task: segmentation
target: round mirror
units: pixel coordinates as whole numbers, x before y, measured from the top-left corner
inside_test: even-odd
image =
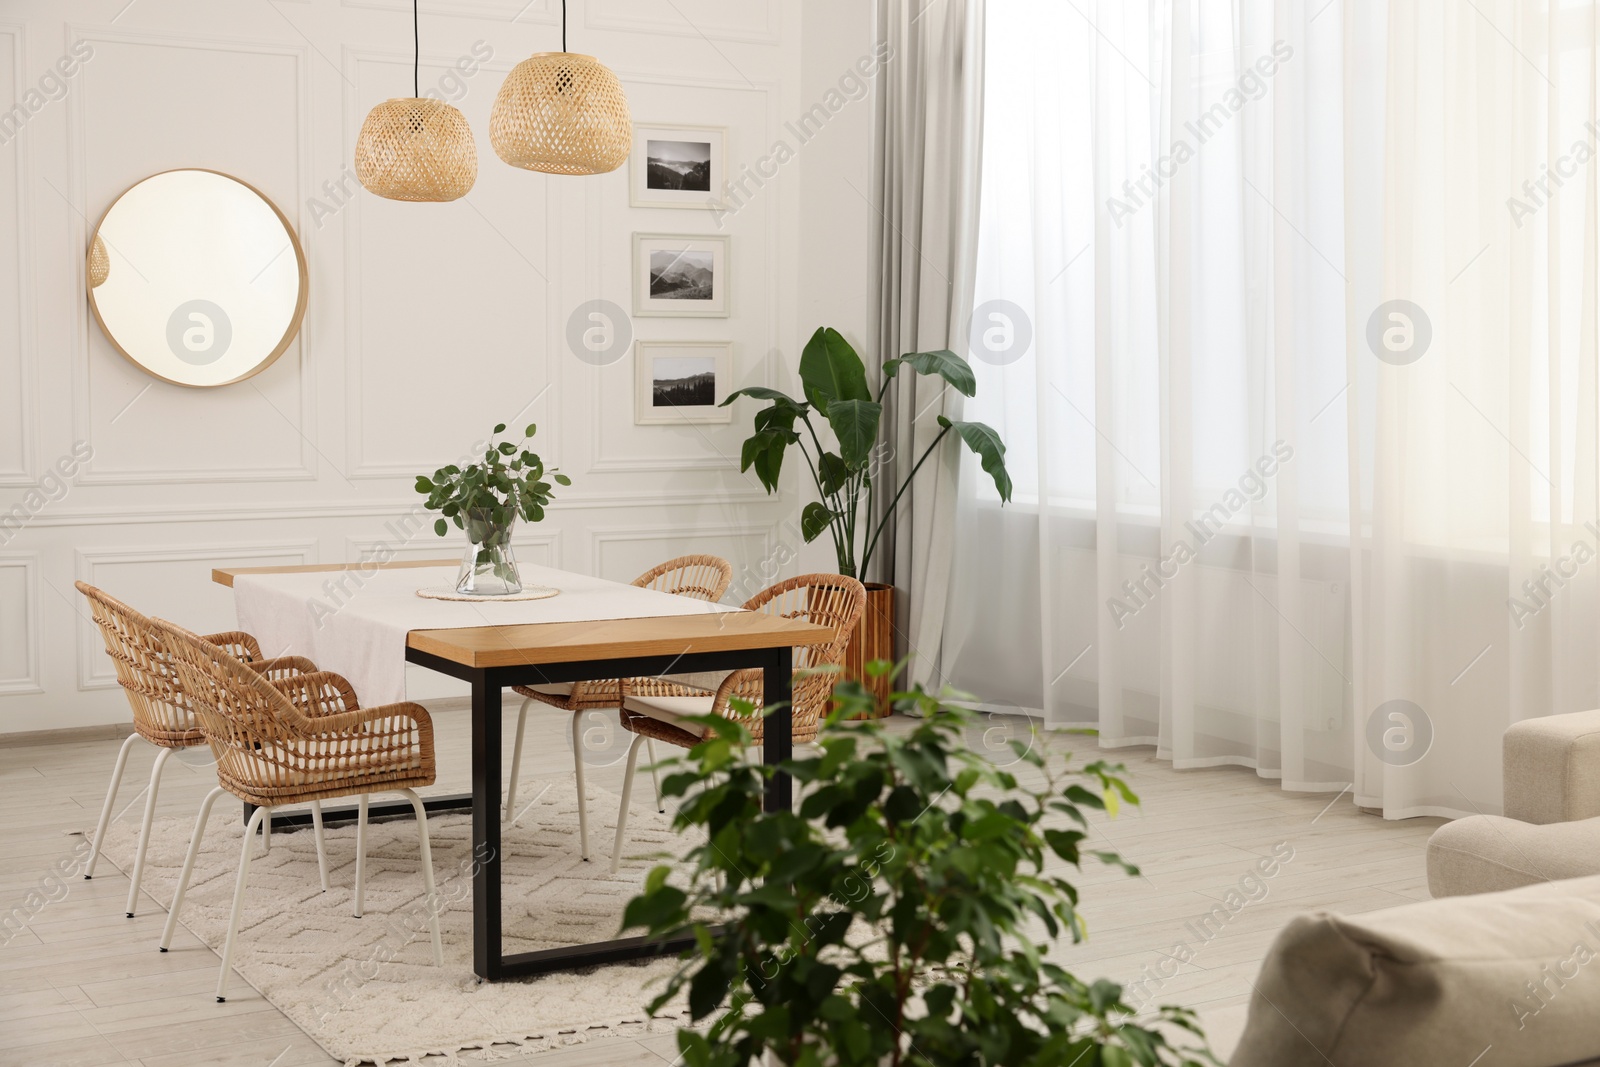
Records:
[[[90,305],[106,336],[122,355],[145,371],[170,383],[194,387],[214,387],[241,381],[263,371],[289,346],[303,319],[308,289],[305,257],[291,225],[274,204],[252,186],[219,172],[182,168],[153,175],[128,189],[107,209],[92,238],[87,259]]]

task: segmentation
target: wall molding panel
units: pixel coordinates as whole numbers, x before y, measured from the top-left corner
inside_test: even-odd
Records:
[[[459,203],[426,207],[448,211],[461,227],[476,230],[483,248],[522,261],[543,283],[547,326],[549,317],[549,185],[546,177],[515,171],[509,177],[524,177],[537,184],[536,197],[510,198],[514,191],[500,185],[497,203],[489,203],[489,168],[507,171],[487,144],[488,109],[501,80],[523,56],[504,54],[501,46],[465,85],[465,94],[458,103],[468,116],[479,144],[479,179],[472,192]],[[406,303],[374,312],[366,306],[367,251],[364,241],[370,212],[393,215],[394,206],[360,195],[339,214],[344,229],[343,266],[346,301],[346,446],[349,459],[345,475],[353,480],[406,478],[462,458],[452,451],[395,461],[371,458],[366,411],[370,384],[383,382],[387,375],[367,373],[370,332],[380,321],[406,309]],[[341,54],[343,85],[342,139],[347,155],[352,154],[362,121],[379,95],[370,86],[364,89],[360,71],[362,64],[386,64],[409,73],[412,52],[348,47]],[[429,259],[405,264],[399,280],[413,291],[400,294],[404,302],[417,297],[424,309],[439,298],[430,281],[442,273],[461,275],[462,265]],[[545,240],[540,247],[525,247],[504,233],[496,221],[519,213],[537,218]],[[432,51],[423,56],[422,75],[424,82],[442,77],[461,56]],[[547,378],[530,389],[531,402],[517,417],[518,422],[551,422],[536,406],[549,387]],[[480,426],[467,427],[461,448],[482,437],[496,421],[491,417]],[[446,317],[460,315],[462,306],[441,301],[431,306]],[[470,336],[481,335],[490,314],[474,314]],[[447,351],[432,354],[437,362],[449,367],[454,354]],[[392,239],[392,229],[371,225],[384,239]],[[496,388],[477,394],[492,405]],[[526,338],[507,336],[506,347],[526,342]],[[548,337],[541,347],[549,352]]]
[[[709,5],[684,2],[681,7],[666,4],[673,14],[656,18],[638,14],[641,10],[659,11],[662,5],[644,0],[595,0],[587,5],[585,23],[591,29],[615,30],[646,34],[703,38],[724,41],[771,45],[779,45],[781,37],[781,12],[778,0],[739,0],[720,5],[731,10],[758,11],[762,17],[747,24],[714,21],[694,8]],[[631,7],[635,13],[630,15],[624,11]]]
[[[77,480],[81,485],[140,486],[218,482],[237,483],[317,480],[318,457],[315,442],[315,385],[308,371],[308,330],[304,327],[286,352],[266,374],[275,378],[292,370],[297,379],[298,418],[291,417],[261,389],[266,375],[226,388],[233,409],[253,415],[258,425],[287,436],[297,460],[289,464],[193,464],[108,466],[93,394],[96,360],[90,349],[101,347],[101,361],[117,368],[129,381],[126,404],[121,397],[106,403],[106,429],[150,402],[145,391],[191,402],[196,392],[145,378],[113,352],[109,352],[82,299],[76,315],[79,328],[74,362],[73,419],[74,438],[95,445],[96,455]],[[130,173],[91,195],[89,123],[95,100],[88,88],[107,60],[101,50],[106,46],[283,58],[292,61],[294,132],[291,147],[292,201],[279,189],[263,188],[302,236],[306,233],[302,211],[310,184],[313,137],[310,107],[309,41],[272,43],[228,35],[171,33],[68,24],[65,29],[66,50],[85,40],[98,52],[84,65],[66,99],[69,199],[75,210],[73,248],[87,248],[91,231],[113,199],[130,185],[160,168],[207,165],[233,174],[237,168],[188,153],[166,165]],[[176,157],[195,132],[181,129],[168,132]],[[251,129],[249,115],[238,118],[240,132]],[[238,173],[247,182],[262,184],[258,175]],[[258,95],[268,100],[272,87],[263,86]]]
[[[8,572],[20,572],[20,580],[23,602],[20,612],[11,596],[0,599],[0,635],[5,635],[9,647],[0,650],[0,665],[19,659],[24,666],[20,672],[0,673],[0,696],[24,695],[42,693],[41,645],[44,628],[39,576],[39,560],[35,554],[0,554],[0,591],[7,588]],[[14,611],[21,620],[22,635],[19,640],[8,624],[7,613]]]
[[[419,4],[420,13],[428,14],[485,19],[503,23],[515,22],[520,25],[560,25],[559,0],[425,0]],[[387,12],[410,13],[413,8],[403,0],[339,0],[342,7],[353,9],[368,9]]]
[[[733,276],[741,290],[731,302],[737,312],[728,320],[668,320],[639,317],[632,320],[634,340],[734,340],[734,371],[736,384],[773,386],[764,354],[779,346],[781,286],[774,249],[781,247],[778,225],[783,213],[782,187],[773,181],[734,218],[733,242],[742,246],[729,257],[738,266]],[[748,106],[757,118],[730,126],[726,147],[727,164],[731,172],[754,145],[769,145],[777,135],[779,84],[769,81],[616,69],[631,99],[642,99],[634,108],[636,122],[669,122],[663,113],[680,93],[721,94],[726,112],[735,113],[740,96],[752,98]],[[718,425],[688,427],[695,435],[681,434],[691,442],[693,453],[609,451],[606,429],[616,427],[613,399],[598,380],[590,395],[590,472],[639,474],[707,471],[739,473],[738,453],[743,434]],[[653,212],[655,216],[686,216],[672,228],[689,233],[710,232],[708,211]],[[758,239],[768,254],[750,254],[750,244]],[[752,304],[765,313],[747,317],[741,309]],[[623,383],[631,405],[632,374]],[[728,323],[731,333],[719,332],[715,323]],[[712,440],[712,434],[726,435],[723,443]],[[760,264],[758,271],[748,269],[752,260]],[[624,288],[621,303],[627,306],[628,291]]]
[[[10,206],[17,237],[14,248],[16,313],[14,323],[17,351],[15,387],[3,394],[15,409],[7,414],[17,431],[18,461],[14,467],[0,468],[0,488],[30,486],[36,481],[37,425],[36,360],[37,342],[32,261],[32,212],[30,208],[29,153],[30,138],[25,129],[7,145],[12,154],[16,197]],[[0,100],[0,111],[8,111],[23,99],[26,89],[26,25],[7,19],[0,21],[0,36],[6,39],[0,46],[8,56],[13,72],[6,90],[9,100]]]
[[[715,541],[735,542],[754,539],[760,543],[754,559],[747,553],[731,552],[726,556],[734,566],[736,580],[743,567],[772,557],[777,539],[777,526],[749,523],[711,525],[600,528],[590,531],[591,572],[618,581],[628,581],[658,563],[690,551],[713,551]],[[607,550],[618,545],[650,543],[661,543],[661,548],[654,554],[637,555],[630,561],[618,560],[608,565]],[[706,544],[704,549],[684,546]]]
[[[457,563],[464,555],[464,549],[454,538],[438,538],[431,530],[431,521],[422,535],[399,546],[380,538],[347,538],[345,559],[366,560],[386,546],[395,559],[449,559]],[[554,530],[529,533],[525,524],[519,524],[513,536],[512,546],[521,565],[529,563],[560,568],[562,564],[562,531]]]

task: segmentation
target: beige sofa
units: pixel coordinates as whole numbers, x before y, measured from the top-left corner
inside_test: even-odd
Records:
[[[1350,917],[1316,914],[1296,918],[1279,934],[1257,980],[1245,1030],[1229,1067],[1563,1067],[1570,1064],[1600,1067],[1600,876],[1528,886],[1504,892],[1434,900]]]
[[[1258,978],[1244,1033],[1230,1067],[1600,1067],[1600,710],[1524,721],[1503,736],[1506,816],[1475,816],[1450,822],[1434,833],[1427,848],[1428,885],[1435,900],[1351,917],[1315,914],[1295,919],[1279,934]]]
[[[1505,817],[1475,815],[1443,825],[1430,840],[1427,852],[1429,887],[1434,898],[1495,891],[1546,881],[1600,874],[1600,710],[1532,719],[1513,725],[1503,736]]]

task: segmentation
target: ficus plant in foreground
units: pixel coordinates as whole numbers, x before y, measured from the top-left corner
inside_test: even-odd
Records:
[[[679,1030],[682,1061],[690,1067],[735,1067],[764,1062],[821,1067],[1062,1067],[1195,1067],[1218,1063],[1207,1050],[1173,1043],[1204,1038],[1192,1012],[1168,1006],[1137,1017],[1113,981],[1084,981],[1046,957],[1052,943],[1086,934],[1077,890],[1066,876],[1086,858],[1138,872],[1113,851],[1091,849],[1088,814],[1137,803],[1119,765],[1096,760],[1077,767],[1040,744],[1013,743],[1016,761],[1008,768],[970,750],[964,739],[979,719],[919,689],[893,696],[923,713],[909,730],[843,719],[872,701],[860,682],[843,682],[813,753],[784,763],[803,798],[793,812],[762,810],[767,777],[742,723],[706,716],[707,737],[684,757],[666,762],[663,793],[683,799],[673,822],[682,834],[705,842],[687,851],[686,865],[656,867],[625,911],[624,927],[659,936],[692,931],[697,943],[651,1006],[654,1013],[685,994],[692,1018],[709,1026]]]

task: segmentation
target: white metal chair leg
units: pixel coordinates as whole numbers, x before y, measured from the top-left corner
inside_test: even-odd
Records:
[[[520,773],[525,728],[529,709],[534,702],[533,698],[524,698],[520,707],[511,763],[505,807],[505,818],[509,820],[513,815]]]
[[[656,807],[659,813],[665,813],[657,764],[657,759],[652,737],[647,742],[647,751],[651,765],[650,769],[654,787]]]
[[[242,910],[242,906],[253,849],[253,837],[258,825],[264,817],[270,817],[270,808],[257,808],[252,815],[243,837],[240,863],[238,871],[227,937],[223,953],[216,998],[218,1003],[225,1003],[227,986],[231,971],[231,960]]]
[[[174,750],[169,748],[161,748],[158,752],[151,774],[132,876],[126,911],[127,918],[133,917],[145,862],[153,815],[157,799],[160,779],[165,763]]]
[[[577,795],[581,859],[587,862],[590,858],[585,775],[582,738],[582,719],[584,712],[575,712],[572,716],[571,726]]]
[[[85,880],[92,878],[101,850],[103,840],[107,831],[115,798],[117,794],[131,748],[136,741],[143,740],[139,734],[133,733],[127,737],[119,751],[93,841],[91,855],[84,876]]]
[[[164,928],[159,947],[160,952],[167,952],[174,934],[182,904],[201,845],[203,836],[214,804],[225,791],[219,786],[213,789],[202,802],[180,877]],[[247,832],[246,843],[250,839]]]
[[[411,788],[397,790],[408,799],[413,807],[419,834],[419,847],[426,894],[425,905],[427,909],[435,966],[443,966],[442,947],[438,917],[440,902],[436,892],[426,811],[419,797]]]
[[[626,764],[619,812],[610,868],[611,873],[616,874],[619,868],[621,853],[625,838],[626,823],[636,769],[638,754],[643,742],[647,740],[643,735],[635,735],[629,749]]]
[[[364,887],[366,860],[366,839],[370,794],[361,794],[358,803],[358,819],[356,853],[356,868],[354,902],[354,917],[362,917],[364,906]]]
[[[271,848],[272,820],[269,816],[262,821],[261,828],[261,834],[263,849],[263,854],[269,854]]]
[[[325,847],[323,816],[321,802],[317,800],[312,802],[312,816],[315,846],[316,850],[322,891],[327,892],[329,888],[329,875]]]

